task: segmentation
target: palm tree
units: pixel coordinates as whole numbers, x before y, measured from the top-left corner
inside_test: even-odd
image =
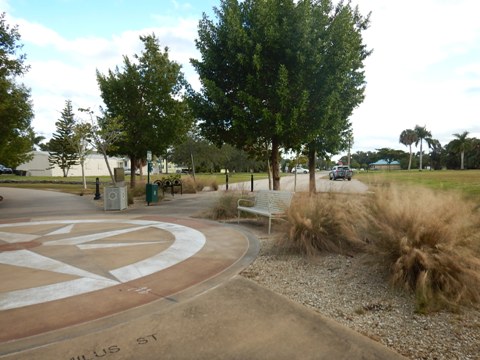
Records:
[[[402,144],[409,147],[409,159],[408,170],[412,169],[411,168],[412,156],[412,144],[416,142],[418,138],[416,133],[415,130],[411,129],[406,129],[400,134],[399,141]]]
[[[423,140],[425,140],[429,146],[431,145],[432,137],[431,132],[427,130],[426,131],[426,126],[422,127],[418,125],[416,125],[414,130],[417,136],[417,140],[415,142],[415,146],[418,146],[418,143],[420,143],[420,149],[419,166],[419,170],[423,169],[422,163],[423,153]]]
[[[452,134],[457,138],[451,141],[451,148],[454,152],[459,153],[460,153],[461,161],[461,165],[460,167],[462,171],[464,168],[464,157],[465,151],[469,150],[471,142],[471,140],[468,136],[469,132],[465,131],[461,134],[457,134],[459,133]]]
[[[46,139],[44,136],[40,135],[38,135],[31,129],[28,134],[29,139],[32,145],[32,151],[34,151],[37,149],[37,145],[39,148],[41,144],[40,143]]]

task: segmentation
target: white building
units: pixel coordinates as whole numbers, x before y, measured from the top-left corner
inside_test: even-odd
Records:
[[[18,170],[26,171],[28,176],[44,176],[63,177],[63,170],[57,165],[51,166],[48,160],[49,155],[48,152],[40,151],[33,151],[34,156],[32,160],[26,163],[20,165],[15,169]],[[103,155],[97,153],[88,154],[84,164],[85,176],[108,176],[109,174],[107,166],[105,161]],[[108,160],[112,170],[117,167],[126,167],[129,163],[123,159],[125,158],[115,157],[109,157]],[[68,176],[82,176],[81,165],[76,165],[71,167],[68,173]]]

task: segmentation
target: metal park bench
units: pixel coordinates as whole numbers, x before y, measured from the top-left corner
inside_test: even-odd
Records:
[[[261,216],[268,217],[269,221],[268,228],[268,234],[271,234],[271,223],[272,219],[285,217],[293,196],[293,192],[281,191],[259,190],[256,194],[254,200],[244,199],[238,199],[237,204],[238,218],[237,222],[239,222],[241,212],[246,212]]]

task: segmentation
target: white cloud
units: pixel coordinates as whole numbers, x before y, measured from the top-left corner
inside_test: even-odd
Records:
[[[443,145],[453,139],[452,133],[470,131],[472,136],[480,137],[479,126],[480,110],[478,106],[480,99],[479,65],[478,58],[480,51],[480,23],[477,18],[480,11],[480,2],[472,0],[407,0],[399,2],[376,0],[358,0],[361,12],[365,14],[371,10],[371,25],[365,34],[365,43],[374,50],[366,62],[367,89],[365,102],[355,111],[352,117],[355,140],[354,151],[361,150],[365,151],[383,147],[402,148],[398,141],[398,137],[401,131],[407,128],[412,128],[417,124],[426,126]]]
[[[40,58],[29,62],[31,68],[23,80],[27,86],[31,88],[34,105],[35,117],[32,124],[36,132],[40,133],[48,138],[55,130],[55,122],[58,118],[65,105],[65,100],[72,100],[74,110],[79,107],[90,107],[96,110],[102,103],[96,79],[96,70],[105,73],[123,65],[123,54],[131,58],[135,54],[139,54],[143,49],[139,36],[154,33],[159,39],[161,47],[169,47],[170,58],[183,65],[183,70],[188,81],[198,88],[198,80],[189,63],[190,57],[197,57],[194,41],[198,19],[178,19],[163,26],[147,28],[135,31],[126,31],[116,35],[109,39],[97,37],[66,39],[51,29],[40,24],[31,23],[23,19],[10,19],[14,23],[19,24],[19,28],[22,38],[22,43],[35,47],[37,52],[43,54]]]
[[[61,36],[54,31],[40,24],[36,23],[32,23],[20,18],[18,19],[12,19],[19,27],[22,38],[22,42],[31,43],[38,46],[50,46],[52,45],[58,47],[65,46],[66,42]]]

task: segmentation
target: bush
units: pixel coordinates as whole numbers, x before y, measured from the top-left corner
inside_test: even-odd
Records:
[[[240,192],[224,192],[218,199],[207,215],[208,218],[215,220],[222,220],[229,219],[237,217],[237,204],[238,200],[242,198],[247,198],[244,194]]]
[[[378,189],[368,207],[368,221],[363,224],[365,235],[371,243],[371,249],[391,270],[393,284],[403,287],[416,293],[417,312],[427,312],[445,308],[454,310],[460,305],[472,305],[480,302],[480,270],[479,251],[480,237],[479,233],[480,217],[473,204],[467,202],[459,195],[436,192],[422,188],[400,188],[388,186]]]
[[[210,189],[214,191],[218,191],[219,187],[217,180],[214,176],[213,178],[208,181],[208,185],[210,188]]]
[[[201,191],[203,191],[204,188],[208,186],[211,190],[216,191],[217,191],[219,187],[217,181],[215,177],[213,177],[210,179],[200,178],[196,178],[194,181],[193,177],[189,176],[190,177],[186,177],[182,178],[183,191],[186,193],[195,193]]]
[[[128,205],[132,205],[134,203],[134,199],[137,198],[141,197],[145,198],[146,196],[146,186],[144,182],[140,182],[136,183],[134,188],[128,187],[127,192],[128,201]]]
[[[186,194],[194,194],[197,192],[195,184],[192,177],[188,176],[186,176],[181,178],[182,186],[182,192]]]
[[[310,196],[306,194],[295,194],[288,215],[288,227],[287,236],[279,239],[279,245],[293,249],[307,255],[313,255],[323,252],[345,253],[354,249],[358,249],[364,246],[363,242],[359,240],[356,225],[363,215],[363,197],[359,196],[355,197],[348,195],[327,193]]]

